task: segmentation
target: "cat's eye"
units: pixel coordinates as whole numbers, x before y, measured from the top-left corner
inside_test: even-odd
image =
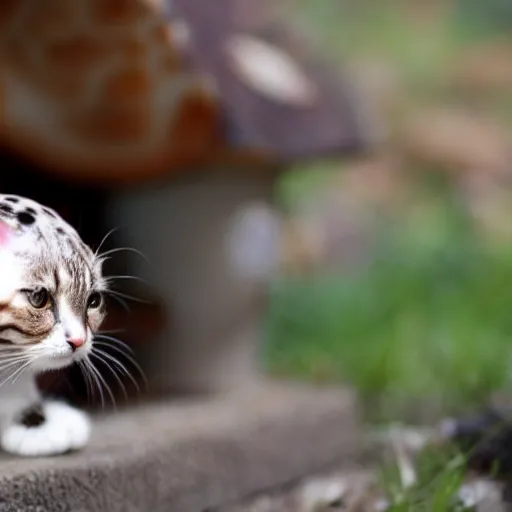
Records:
[[[38,288],[33,290],[27,291],[27,298],[32,307],[37,309],[41,309],[47,306],[50,302],[50,295],[48,291],[44,288]]]
[[[102,294],[99,292],[94,292],[92,293],[91,293],[88,299],[87,306],[88,309],[95,309],[99,308],[102,304],[103,300]]]

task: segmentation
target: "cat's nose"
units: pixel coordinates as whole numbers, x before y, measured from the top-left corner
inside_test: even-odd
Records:
[[[67,341],[68,344],[71,348],[73,352],[85,343],[85,338],[78,337],[76,338],[68,338]]]

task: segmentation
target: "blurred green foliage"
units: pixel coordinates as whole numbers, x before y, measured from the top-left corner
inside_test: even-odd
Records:
[[[491,391],[502,389],[508,382],[512,360],[512,252],[505,250],[496,252],[479,244],[469,228],[464,214],[452,200],[437,197],[418,201],[417,208],[405,219],[381,231],[379,249],[369,265],[349,274],[318,276],[310,279],[286,280],[276,283],[269,322],[269,342],[267,356],[272,372],[323,382],[346,381],[354,384],[367,398],[384,400],[386,414],[395,415],[402,405],[408,406],[420,397],[427,402],[431,400],[453,410],[484,399]]]
[[[391,503],[390,512],[461,512],[467,509],[463,506],[458,497],[458,492],[465,476],[465,458],[455,447],[445,446],[443,450],[427,449],[420,454],[415,464],[417,482],[407,489],[403,489],[399,469],[396,462],[383,467],[381,480],[388,492]]]

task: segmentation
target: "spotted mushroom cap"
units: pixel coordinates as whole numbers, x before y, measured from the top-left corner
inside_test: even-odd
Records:
[[[312,140],[320,140],[317,149],[321,152],[337,145],[354,145],[355,129],[346,130],[347,116],[336,114],[336,108],[324,101],[325,91],[301,73],[289,57],[266,43],[260,36],[252,37],[243,29],[238,30],[232,14],[237,11],[237,3],[248,5],[247,0],[208,2],[199,0],[148,0],[0,0],[0,142],[40,166],[73,178],[129,181],[174,171],[213,160],[231,145],[268,153],[279,153],[275,135],[282,134],[282,148],[308,147]],[[297,114],[319,100],[331,121],[311,125],[309,120],[301,143],[293,138],[297,130]],[[286,108],[295,112],[286,124]],[[226,118],[231,125],[232,131],[226,130]]]

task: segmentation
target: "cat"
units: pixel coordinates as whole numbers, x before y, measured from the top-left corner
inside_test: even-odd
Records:
[[[90,420],[84,412],[61,401],[44,399],[37,388],[35,378],[38,373],[65,367],[74,363],[80,364],[92,380],[98,381],[98,374],[90,363],[89,357],[94,354],[93,341],[105,316],[105,297],[108,281],[102,274],[103,258],[94,253],[81,239],[77,232],[53,210],[27,198],[11,195],[0,195],[0,447],[6,452],[20,456],[51,456],[86,447],[91,433]]]

